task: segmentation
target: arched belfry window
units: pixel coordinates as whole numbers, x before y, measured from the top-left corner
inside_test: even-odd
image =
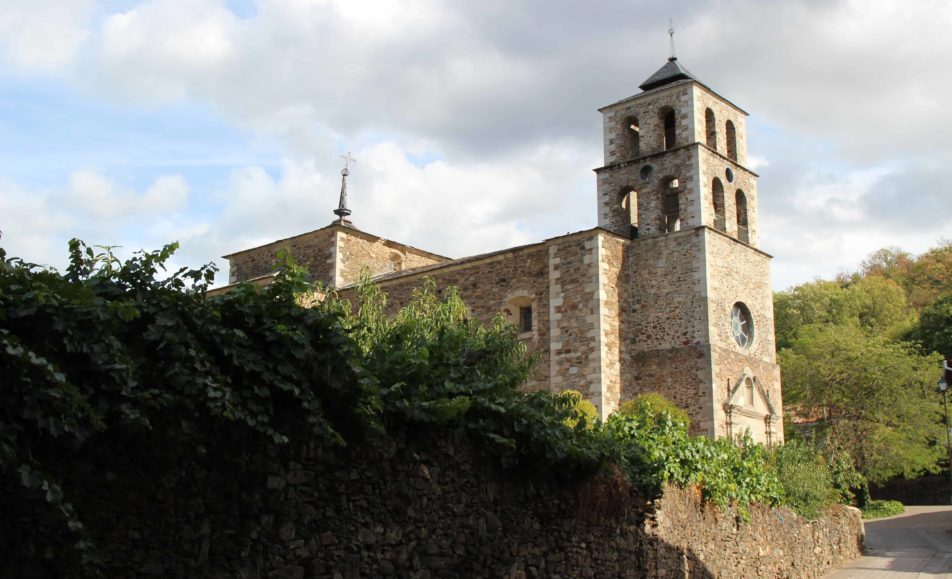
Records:
[[[732,121],[728,120],[726,123],[726,136],[727,156],[736,162],[737,159],[736,129]]]
[[[741,242],[749,243],[748,216],[748,212],[746,196],[742,190],[737,190],[735,198],[736,208],[737,237]]]
[[[717,135],[715,115],[712,109],[707,108],[705,112],[706,143],[708,147],[717,150],[716,133]]]
[[[630,237],[634,239],[638,237],[638,195],[637,191],[630,187],[623,187],[619,192],[619,202],[620,206],[628,220],[630,227]]]
[[[639,123],[637,117],[631,116],[624,121],[623,128],[624,139],[626,150],[626,158],[630,160],[640,156],[640,132]]]
[[[725,204],[724,193],[724,189],[720,179],[714,177],[712,184],[712,198],[714,213],[714,228],[721,231],[726,231]]]
[[[664,150],[670,150],[676,146],[676,115],[674,110],[668,109],[663,115],[664,138],[663,147]]]
[[[665,233],[675,232],[680,230],[679,181],[675,178],[670,178],[665,181],[665,185],[662,190],[663,197],[662,210],[662,228]]]

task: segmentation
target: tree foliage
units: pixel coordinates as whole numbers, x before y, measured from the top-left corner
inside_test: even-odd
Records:
[[[874,253],[862,264],[858,275],[864,277],[883,277],[895,281],[906,291],[909,303],[919,311],[942,295],[952,292],[952,241],[943,241],[940,245],[925,252],[918,256],[914,256],[897,248],[882,249]]]
[[[892,339],[900,336],[911,328],[915,320],[915,313],[909,308],[904,290],[897,282],[886,277],[871,276],[837,281],[817,281],[801,285],[784,292],[776,293],[774,302],[777,343],[780,349],[791,346],[801,328],[821,324],[858,328],[868,333],[881,335]]]
[[[686,431],[690,426],[690,417],[685,411],[659,393],[653,392],[647,392],[637,395],[633,398],[622,403],[615,414],[635,417],[647,423],[652,417],[665,420],[669,418]]]
[[[580,391],[573,390],[564,390],[560,394],[571,398],[577,415],[566,420],[566,425],[573,428],[580,424],[582,428],[592,428],[596,426],[600,420],[598,411],[594,404],[589,400],[584,398]]]
[[[822,455],[818,453],[813,445],[794,439],[788,441],[774,453],[774,461],[776,472],[781,483],[784,501],[800,513],[810,517],[816,516],[823,507],[843,499],[834,487],[833,477]]]
[[[720,506],[736,504],[746,516],[746,506],[754,502],[775,505],[782,503],[781,486],[776,474],[771,468],[769,452],[763,445],[755,444],[747,437],[734,441],[728,439],[689,435],[686,422],[663,405],[641,405],[638,412],[626,414],[617,413],[610,416],[603,431],[615,442],[612,446],[617,454],[616,463],[622,465],[623,470],[635,485],[655,493],[660,492],[662,485],[669,481],[682,486],[697,485],[704,499]]]
[[[918,327],[911,332],[910,337],[918,341],[926,352],[936,352],[946,358],[952,358],[952,292],[926,306],[922,312]]]
[[[775,294],[775,319],[779,361],[783,372],[786,425],[805,422],[817,429],[819,449],[846,449],[857,467],[874,482],[894,475],[911,476],[937,468],[936,459],[941,456],[941,429],[934,386],[940,371],[938,358],[931,352],[952,353],[952,298],[952,243],[947,242],[916,257],[897,248],[880,249],[863,262],[856,274],[839,276],[835,281],[818,280]]]
[[[848,451],[857,467],[870,481],[879,482],[896,475],[912,476],[926,470],[933,470],[943,451],[936,443],[941,434],[937,400],[933,393],[938,356],[922,356],[909,344],[892,342],[878,335],[866,333],[856,327],[835,325],[814,325],[801,328],[790,347],[780,352],[780,362],[784,372],[784,388],[785,404],[796,409],[801,418],[813,420],[818,436]]]

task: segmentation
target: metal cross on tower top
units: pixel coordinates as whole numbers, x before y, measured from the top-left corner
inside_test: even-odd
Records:
[[[670,53],[669,60],[677,60],[675,49],[674,36],[675,31],[673,26],[673,22],[672,18],[669,18],[669,29],[668,27],[669,41]]]
[[[346,155],[342,155],[341,158],[345,159],[345,166],[341,173],[345,176],[349,174],[349,166],[350,162],[357,162],[356,158],[353,158],[349,150]]]

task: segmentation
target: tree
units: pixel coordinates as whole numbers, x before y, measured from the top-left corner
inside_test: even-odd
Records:
[[[868,258],[861,263],[860,272],[861,277],[880,276],[892,280],[905,287],[908,282],[909,274],[915,259],[911,254],[896,247],[884,248],[872,253]]]
[[[926,352],[937,352],[947,358],[952,357],[952,293],[949,293],[927,306],[921,314],[919,327],[912,332],[912,337],[920,342]]]
[[[795,339],[798,331],[801,327],[816,324],[846,324],[856,317],[857,306],[849,302],[854,296],[844,291],[842,282],[818,280],[798,286],[786,291],[775,294],[774,301],[776,340],[779,348],[789,347]]]
[[[921,310],[941,295],[952,292],[952,241],[946,241],[941,245],[926,252],[917,258],[910,271],[910,302]]]
[[[891,338],[900,337],[915,324],[915,313],[908,305],[904,290],[896,281],[882,276],[870,276],[836,281],[818,280],[775,294],[774,303],[776,332],[778,348],[791,347],[800,328],[817,324],[827,324],[860,328],[868,333],[884,335]]]
[[[784,393],[786,405],[798,416],[813,421],[818,436],[849,453],[858,470],[875,483],[897,475],[909,477],[935,469],[944,449],[937,442],[942,436],[938,399],[933,392],[940,357],[936,355],[921,356],[911,344],[891,341],[881,335],[868,332],[854,325],[817,324],[800,328],[790,347],[780,352],[780,362],[784,372]]]
[[[905,291],[895,280],[879,276],[867,276],[849,285],[846,290],[850,295],[848,302],[853,308],[851,321],[867,332],[884,336],[894,340],[906,333],[915,323],[915,314],[907,302]]]

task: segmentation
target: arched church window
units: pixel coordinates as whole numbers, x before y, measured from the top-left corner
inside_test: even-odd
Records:
[[[668,109],[663,115],[664,136],[663,149],[666,150],[670,150],[676,146],[676,115],[674,110]]]
[[[713,149],[717,150],[716,135],[716,125],[715,114],[711,108],[707,108],[705,112],[706,142],[707,146]]]
[[[632,187],[623,187],[619,193],[620,206],[627,218],[630,225],[630,237],[634,239],[638,237],[638,193]]]
[[[624,139],[627,153],[626,158],[630,160],[640,156],[640,132],[639,123],[637,117],[631,116],[626,119],[623,125]]]
[[[748,216],[748,211],[746,197],[743,191],[738,189],[735,196],[737,233],[737,237],[741,242],[749,243]]]
[[[724,189],[720,179],[714,177],[712,184],[712,197],[714,213],[714,228],[721,231],[726,231],[726,227]]]
[[[666,181],[662,191],[663,195],[662,211],[663,229],[665,233],[680,231],[679,181],[675,178],[671,178]]]
[[[726,123],[726,137],[727,155],[731,160],[737,161],[736,129],[732,121],[728,120]]]

